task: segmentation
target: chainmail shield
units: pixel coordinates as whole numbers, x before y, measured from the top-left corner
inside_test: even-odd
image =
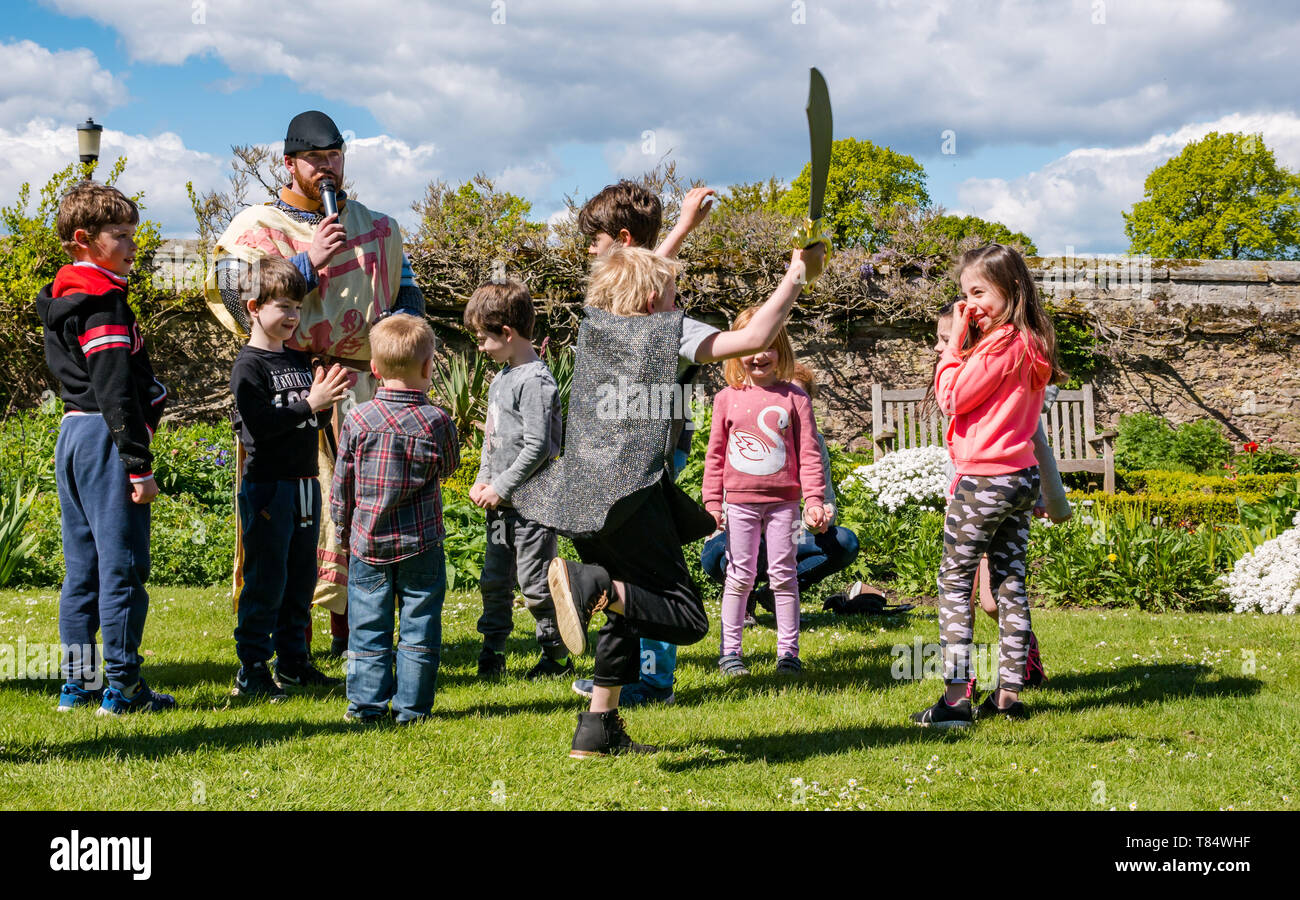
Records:
[[[514,493],[512,502],[521,515],[571,537],[591,536],[603,531],[615,502],[657,484],[665,475],[673,435],[671,414],[648,398],[670,386],[675,389],[683,313],[679,311],[645,316],[622,316],[587,306],[580,329],[566,425],[563,455],[537,473]]]

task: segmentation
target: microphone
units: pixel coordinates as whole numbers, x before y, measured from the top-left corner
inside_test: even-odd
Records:
[[[337,202],[336,187],[333,179],[322,179],[320,186],[320,194],[322,203],[326,217],[337,214],[338,210]]]

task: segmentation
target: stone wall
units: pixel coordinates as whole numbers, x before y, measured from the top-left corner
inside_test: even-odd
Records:
[[[1031,260],[1041,292],[1057,303],[1077,303],[1097,317],[1107,358],[1093,381],[1097,394],[1098,429],[1116,425],[1119,415],[1142,411],[1160,414],[1175,424],[1206,417],[1219,421],[1233,443],[1272,438],[1282,449],[1300,453],[1300,262],[1156,260],[1135,265],[1056,258]],[[820,422],[831,437],[853,449],[870,449],[870,384],[877,380],[889,387],[923,387],[932,374],[933,325],[880,326],[864,320],[827,336],[807,327],[794,328],[795,347],[822,373],[824,394],[817,407]]]

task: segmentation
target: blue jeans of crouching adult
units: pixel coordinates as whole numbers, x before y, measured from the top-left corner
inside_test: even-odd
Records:
[[[100,678],[95,657],[96,632],[102,633],[105,673],[110,687],[126,689],[138,682],[142,657],[139,653],[149,601],[145,585],[150,569],[150,506],[132,502],[129,479],[102,415],[68,415],[62,420],[55,450],[56,485],[60,504],[63,554],[66,568],[59,604],[59,635],[64,649],[63,676],[70,682],[96,684]]]
[[[387,565],[372,565],[352,555],[349,562],[348,593],[349,646],[346,686],[349,714],[362,717],[387,714],[390,700],[397,721],[402,722],[429,716],[434,699],[441,646],[441,619],[446,587],[445,562],[442,544],[436,544],[417,555]],[[394,615],[398,618],[398,637],[394,653]]]
[[[834,526],[819,535],[804,530],[796,549],[796,570],[799,589],[802,593],[826,578],[843,570],[853,563],[859,552],[859,541],[854,532],[841,526]],[[722,533],[708,540],[701,552],[701,568],[710,579],[720,584],[725,583],[726,555],[726,534]],[[766,581],[766,544],[760,547],[756,583]]]

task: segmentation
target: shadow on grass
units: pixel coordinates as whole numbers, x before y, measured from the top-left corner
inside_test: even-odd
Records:
[[[361,727],[343,721],[325,723],[291,722],[232,722],[220,725],[196,725],[162,733],[140,734],[114,734],[102,728],[94,737],[63,742],[54,741],[10,746],[4,749],[0,759],[14,763],[40,763],[52,760],[112,759],[118,757],[157,759],[203,751],[246,751],[259,745],[307,738],[322,734],[356,733]]]
[[[1139,706],[1185,698],[1248,698],[1260,693],[1263,684],[1258,678],[1231,676],[1209,677],[1216,670],[1204,665],[1162,664],[1154,665],[1128,666],[1114,670],[1063,674],[1052,677],[1048,682],[1025,695],[1027,700],[1034,694],[1042,694],[1045,698],[1058,699],[1065,701],[1052,707],[1054,711],[1074,712],[1111,706]]]
[[[688,755],[684,758],[664,757],[657,765],[666,772],[696,771],[744,762],[788,762],[872,747],[922,742],[946,742],[964,739],[962,732],[932,730],[907,724],[836,728],[823,730],[787,731],[749,736],[742,739],[714,738],[698,742],[711,749],[705,752],[665,746],[664,750]]]

